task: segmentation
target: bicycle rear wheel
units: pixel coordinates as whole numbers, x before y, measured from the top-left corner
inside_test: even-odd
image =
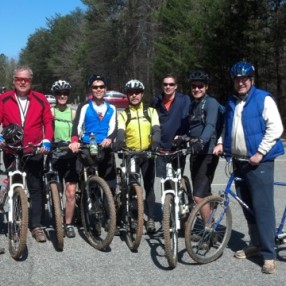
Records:
[[[166,194],[163,209],[163,232],[165,251],[168,263],[171,268],[175,268],[177,264],[178,256],[178,232],[176,222],[175,205],[174,196],[171,194]]]
[[[58,187],[56,183],[50,183],[49,187],[50,187],[51,194],[52,208],[52,218],[54,229],[55,231],[57,244],[57,248],[59,251],[63,250],[64,244],[64,238],[63,223],[63,219],[62,214],[61,205]]]
[[[86,237],[90,244],[95,248],[99,250],[103,250],[109,246],[114,236],[116,227],[116,222],[115,207],[113,197],[109,187],[105,181],[101,177],[94,176],[89,178],[87,182],[84,190],[82,190],[81,199],[81,214],[82,222],[85,232]]]
[[[134,183],[130,185],[129,184],[128,189],[129,195],[127,201],[124,202],[125,210],[125,217],[124,217],[126,228],[125,238],[127,245],[131,251],[136,251],[140,244],[143,233],[144,215],[143,198],[142,191],[141,187],[137,184]]]
[[[28,227],[28,204],[27,197],[23,188],[19,187],[14,188],[13,201],[12,203],[13,205],[12,221],[8,222],[9,247],[9,251],[12,258],[17,259],[21,258],[26,248],[27,233]]]
[[[207,197],[193,209],[191,214],[187,222],[185,230],[185,242],[187,250],[192,259],[199,263],[206,264],[204,263],[209,263],[215,260],[220,256],[227,245],[230,238],[232,227],[232,217],[230,207],[225,208],[224,199],[219,196],[210,196]],[[201,215],[201,210],[206,204],[210,204],[211,208],[211,215],[205,223]]]

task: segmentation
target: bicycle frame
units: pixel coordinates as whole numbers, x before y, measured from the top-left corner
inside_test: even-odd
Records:
[[[119,191],[124,193],[124,194],[128,200],[129,194],[127,190],[128,190],[128,186],[133,183],[135,183],[141,186],[141,176],[140,172],[141,171],[137,172],[136,163],[136,159],[141,156],[146,156],[146,151],[138,151],[126,150],[122,150],[117,153],[122,155],[122,161],[120,165],[120,168],[117,168],[117,172],[121,179],[121,186],[119,187]],[[129,206],[127,203],[126,208],[127,212],[129,212]]]
[[[54,168],[52,162],[52,158],[47,155],[44,155],[44,165],[43,180],[46,192],[45,196],[46,195],[48,210],[51,215],[51,207],[50,203],[51,199],[51,194],[49,190],[50,190],[48,186],[52,183],[56,183],[58,187],[59,185],[60,187],[61,183],[59,179],[58,171]],[[64,208],[62,198],[62,192],[59,190],[60,201],[62,213]],[[45,168],[46,166],[47,168],[47,169]]]
[[[136,158],[140,156],[146,156],[144,151],[136,151],[126,150],[124,151],[120,151],[117,153],[122,154],[122,161],[120,165],[121,174],[121,179],[123,179],[121,183],[123,183],[125,188],[131,183],[136,183],[141,186],[141,176],[140,172],[141,171],[137,172],[136,163]]]
[[[286,233],[284,231],[284,227],[286,219],[286,206],[285,206],[283,214],[279,225],[275,232],[275,238],[279,239],[280,240],[284,240],[282,239],[286,238]],[[286,182],[274,182],[274,185],[282,186],[286,187]]]
[[[39,146],[35,146],[28,144],[30,145],[28,145],[24,147],[16,147],[12,145],[7,145],[8,148],[16,151],[14,155],[15,158],[11,165],[7,170],[8,172],[8,183],[9,189],[7,193],[7,197],[5,201],[2,202],[3,207],[8,201],[8,219],[10,223],[13,219],[12,218],[13,210],[13,197],[15,188],[20,187],[23,189],[27,197],[29,196],[26,179],[27,174],[26,173],[26,172],[21,170],[20,167],[20,156],[18,153],[18,151],[25,149],[29,147],[37,147]],[[20,178],[20,182],[15,182],[16,177],[19,181]],[[12,168],[15,170],[9,170],[9,168],[12,169]]]
[[[214,229],[217,229],[217,227],[220,223],[228,207],[229,207],[230,201],[229,195],[235,199],[239,204],[251,214],[254,215],[254,214],[251,208],[244,202],[240,199],[236,193],[231,190],[231,185],[232,185],[234,181],[242,180],[241,178],[237,177],[235,177],[233,173],[231,173],[226,187],[224,191],[219,194],[223,197],[224,197],[224,211],[221,215],[219,219],[215,222],[214,227]],[[286,207],[285,207],[280,223],[278,227],[275,232],[275,238],[278,239],[282,239],[286,238],[286,234],[284,231],[284,227],[286,220]],[[274,182],[274,185],[282,186],[286,186],[286,182]],[[211,215],[210,220],[213,219]]]
[[[163,208],[166,195],[171,193],[174,197],[175,207],[175,216],[176,224],[178,231],[181,227],[180,220],[180,213],[185,211],[187,210],[180,210],[180,205],[179,188],[181,181],[182,177],[182,173],[180,163],[180,156],[185,155],[186,155],[184,151],[182,150],[178,150],[174,151],[161,151],[160,153],[156,153],[156,155],[162,156],[167,159],[166,168],[166,177],[160,179],[161,189],[161,207]],[[165,183],[167,182],[173,182],[174,184],[174,189],[165,189]],[[175,171],[172,165],[172,162],[174,158],[176,159],[177,163],[177,168]]]

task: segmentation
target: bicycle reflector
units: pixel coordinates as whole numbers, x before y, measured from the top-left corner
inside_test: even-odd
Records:
[[[16,124],[13,123],[3,128],[2,132],[3,138],[7,144],[14,145],[15,145],[19,143],[23,140],[23,131],[22,127]]]

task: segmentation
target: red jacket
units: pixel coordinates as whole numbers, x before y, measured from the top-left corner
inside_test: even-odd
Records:
[[[29,103],[25,119],[24,126],[23,125],[24,131],[23,146],[25,146],[29,143],[38,144],[44,139],[52,141],[53,137],[53,121],[52,114],[50,109],[50,105],[43,93],[40,93],[32,90],[27,96]],[[0,95],[0,124],[5,127],[12,123],[15,123],[21,126],[21,116],[20,111],[14,90],[12,90],[7,92]]]

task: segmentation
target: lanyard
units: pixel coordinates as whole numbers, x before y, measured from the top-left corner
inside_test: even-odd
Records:
[[[26,116],[28,107],[28,100],[26,96],[24,97],[20,97],[16,95],[17,101],[18,101],[18,105],[20,110],[21,119],[22,127],[24,126]]]

